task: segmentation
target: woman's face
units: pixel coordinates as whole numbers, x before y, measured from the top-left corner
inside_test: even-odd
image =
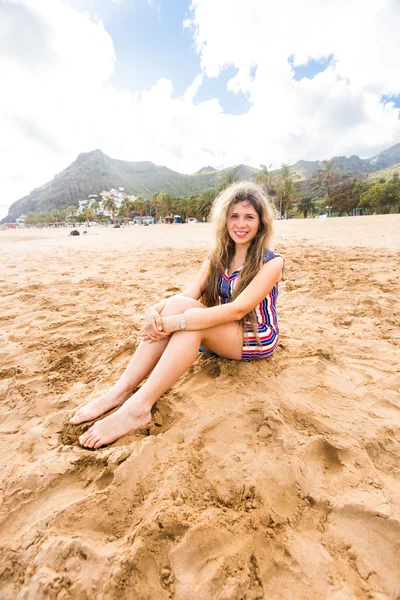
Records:
[[[230,237],[236,244],[247,248],[256,235],[259,229],[260,219],[257,212],[251,203],[247,201],[240,201],[234,204],[228,216],[227,228]]]

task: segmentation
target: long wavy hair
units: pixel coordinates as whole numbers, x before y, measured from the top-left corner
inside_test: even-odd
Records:
[[[209,307],[219,305],[218,282],[222,273],[229,268],[235,252],[235,244],[228,232],[227,223],[234,205],[239,202],[250,203],[256,211],[260,220],[258,232],[251,242],[246,254],[245,261],[239,277],[234,289],[232,300],[236,298],[248,285],[258,272],[262,264],[263,252],[268,249],[271,240],[275,215],[274,210],[265,192],[261,186],[247,181],[242,181],[231,185],[220,193],[214,202],[211,213],[214,230],[214,240],[209,257],[210,263],[201,298],[202,303]],[[256,319],[255,311],[253,310],[240,321],[242,327],[247,317],[249,318],[255,331]]]

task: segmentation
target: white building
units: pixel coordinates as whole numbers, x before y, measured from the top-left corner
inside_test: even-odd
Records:
[[[21,216],[15,219],[18,226],[18,228],[24,228],[25,226],[25,221],[26,217],[25,215],[21,215]]]
[[[132,201],[136,200],[136,196],[126,194],[123,187],[119,187],[118,189],[112,188],[108,191],[102,191],[99,196],[95,194],[89,194],[88,199],[79,201],[79,213],[81,213],[88,208],[89,208],[96,202],[98,202],[100,206],[99,212],[106,216],[112,216],[108,210],[103,207],[103,203],[107,198],[111,198],[115,203],[118,210],[121,206],[123,200],[127,198]]]

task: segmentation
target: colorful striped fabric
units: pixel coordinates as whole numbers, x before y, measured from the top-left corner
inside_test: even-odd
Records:
[[[242,361],[250,361],[265,358],[271,355],[278,345],[279,329],[276,307],[276,302],[278,295],[278,284],[277,282],[268,295],[255,309],[257,321],[256,329],[258,336],[258,340],[255,335],[250,319],[245,322],[244,329],[244,333]],[[220,298],[222,304],[231,302],[235,284],[240,274],[240,269],[228,276],[227,271],[219,278],[218,289]],[[264,264],[272,259],[282,255],[272,250],[264,251],[263,260]]]

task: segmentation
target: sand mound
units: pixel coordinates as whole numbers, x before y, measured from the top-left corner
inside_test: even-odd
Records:
[[[400,220],[385,221],[386,246],[363,247],[370,227],[371,238],[378,239],[374,218],[362,220],[362,236],[342,242],[351,219],[333,222],[341,236],[339,246],[312,242],[321,235],[321,226],[312,221],[295,236],[293,223],[279,223],[276,247],[287,257],[285,281],[280,285],[281,346],[271,359],[257,363],[239,363],[200,357],[187,374],[154,407],[152,425],[96,452],[78,447],[78,435],[91,424],[69,426],[68,419],[75,407],[108,388],[118,378],[139,341],[142,309],[159,296],[173,295],[192,277],[205,254],[210,232],[208,226],[91,231],[89,236],[66,239],[63,231],[31,232],[0,238],[5,263],[1,276],[0,324],[1,470],[1,539],[0,596],[6,600],[177,599],[181,600],[342,599],[398,598],[400,594],[400,462],[399,340],[400,284],[397,253],[392,250]]]

